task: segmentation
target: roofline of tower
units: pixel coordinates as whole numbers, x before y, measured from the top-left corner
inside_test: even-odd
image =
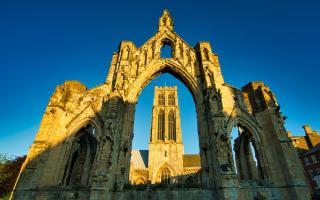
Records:
[[[178,91],[177,86],[155,86],[154,88],[155,92],[157,90],[173,90],[177,91],[177,89]]]

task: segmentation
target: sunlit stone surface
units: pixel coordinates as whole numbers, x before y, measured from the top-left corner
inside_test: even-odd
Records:
[[[278,199],[310,199],[309,189],[306,184],[301,164],[286,132],[282,115],[275,96],[263,82],[252,82],[240,89],[235,88],[224,82],[217,54],[213,53],[210,42],[200,42],[193,48],[174,32],[173,21],[168,11],[165,10],[159,20],[157,32],[139,48],[129,41],[122,41],[117,52],[113,54],[108,76],[105,83],[89,90],[78,81],[68,81],[58,86],[50,99],[34,142],[31,146],[26,160],[21,169],[12,198],[24,200],[33,199],[152,199]],[[129,188],[125,187],[129,182],[130,163],[135,106],[140,93],[149,82],[158,75],[167,71],[174,75],[188,87],[193,96],[196,107],[201,162],[200,187],[176,187],[173,182],[167,187],[163,187]],[[239,138],[236,149],[236,171],[230,141],[230,133],[234,126],[239,127]],[[161,58],[161,48],[164,44],[171,47],[171,58]],[[252,156],[248,151],[249,141],[254,145],[258,165],[253,165]],[[151,182],[156,182],[156,179],[151,178]]]

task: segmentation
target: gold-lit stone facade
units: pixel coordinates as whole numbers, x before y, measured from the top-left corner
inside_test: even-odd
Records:
[[[291,140],[293,145],[296,149],[300,155],[302,155],[313,148],[320,143],[320,136],[318,132],[317,131],[313,131],[309,125],[304,125],[303,127],[305,134],[305,136],[292,136],[291,132],[288,132],[288,136]]]
[[[263,82],[252,82],[240,89],[228,85],[224,80],[217,54],[213,52],[209,42],[199,42],[195,47],[191,47],[174,31],[173,20],[166,9],[159,20],[157,32],[140,47],[129,41],[122,41],[117,52],[113,54],[106,82],[89,90],[79,81],[67,81],[57,87],[50,99],[37,134],[22,167],[11,198],[19,200],[44,199],[88,199],[92,200],[105,199],[182,199],[186,200],[197,199],[289,199],[310,199],[310,193],[300,161],[284,126],[284,120],[275,96]],[[201,164],[201,186],[196,188],[188,188],[152,189],[148,188],[144,190],[126,189],[125,185],[129,184],[129,177],[135,110],[139,94],[150,81],[162,73],[171,73],[185,84],[192,94],[196,108]],[[239,141],[236,156],[237,171],[235,167],[231,144],[231,131],[236,125],[239,130]],[[253,143],[257,158],[257,166],[253,166],[247,151],[249,142]],[[171,46],[172,58],[162,58],[160,53],[163,45]],[[251,176],[255,170],[257,175]]]
[[[179,109],[177,87],[168,87],[155,87],[154,100],[153,99],[152,116],[151,129],[149,146],[149,150],[135,150],[132,152],[129,178],[131,184],[137,185],[151,183],[151,184],[162,183],[181,183],[200,184],[200,179],[199,172],[201,168],[200,163],[200,154],[190,155],[184,155],[184,146],[182,142],[182,135],[180,123],[180,113]]]

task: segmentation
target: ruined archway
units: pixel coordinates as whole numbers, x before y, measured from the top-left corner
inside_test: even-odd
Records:
[[[136,82],[129,88],[128,95],[128,102],[134,102],[133,107],[135,107],[138,97],[144,88],[150,81],[154,79],[158,76],[164,73],[168,73],[174,75],[174,77],[181,81],[188,89],[193,98],[197,112],[197,117],[199,146],[205,146],[205,142],[206,134],[204,127],[205,125],[203,117],[200,113],[200,110],[203,110],[202,98],[202,94],[200,91],[199,87],[194,79],[190,75],[185,72],[182,67],[168,60],[164,63],[160,63],[154,66],[150,66],[148,69],[143,72],[140,78],[138,77]],[[207,156],[207,152],[203,153],[200,148],[201,167],[206,166],[208,158],[204,157]],[[131,116],[130,114],[130,118],[127,118],[127,121],[134,123],[134,113],[133,111]],[[157,111],[157,116],[160,120],[164,114],[162,110]],[[158,133],[158,139],[163,139],[163,133]],[[204,172],[202,180],[206,180],[207,175]],[[129,133],[132,132],[133,124],[128,131]],[[161,128],[162,123],[158,123],[158,129]],[[159,103],[162,103],[161,98],[158,99]],[[175,138],[175,136],[172,132],[172,138]],[[166,113],[166,116],[169,116],[169,113]],[[128,141],[130,144],[131,140]],[[134,110],[136,108],[131,108]],[[202,145],[201,142],[201,138],[202,140]],[[128,166],[127,164],[124,165]],[[135,89],[138,88],[138,90]],[[170,124],[167,125],[170,126]]]
[[[193,96],[197,114],[197,121],[201,161],[201,185],[198,189],[191,192],[181,190],[177,193],[173,191],[163,191],[146,193],[156,200],[160,195],[176,199],[180,199],[187,196],[194,199],[200,196],[210,199],[236,199],[240,198],[253,199],[304,199],[309,197],[309,191],[305,181],[301,165],[284,127],[284,118],[277,103],[275,96],[263,82],[251,82],[240,89],[231,86],[224,82],[217,54],[213,53],[209,42],[199,42],[195,47],[191,47],[174,31],[172,18],[166,9],[159,20],[157,32],[139,48],[129,41],[122,41],[117,52],[113,54],[106,82],[92,89],[88,89],[78,81],[67,81],[63,84],[58,86],[51,97],[35,140],[21,169],[13,195],[13,199],[67,198],[72,197],[86,199],[100,199],[104,197],[108,199],[138,199],[142,197],[146,197],[144,191],[124,191],[129,179],[130,161],[135,108],[139,94],[150,81],[162,73],[170,73],[183,82]],[[234,125],[238,125],[249,134],[243,133],[242,144],[248,148],[248,142],[252,137],[259,160],[261,178],[267,181],[256,184],[249,184],[238,181],[233,160],[229,133]],[[85,119],[95,121],[99,133],[95,139],[97,143],[95,156],[89,156],[89,160],[93,162],[91,178],[77,179],[77,175],[84,167],[77,169],[71,166],[77,151],[82,155],[89,155],[95,148],[88,148],[93,142],[93,137],[76,133],[85,126]],[[161,58],[161,47],[165,44],[170,44],[173,56],[169,58]],[[82,190],[68,187],[70,183],[74,184],[87,185]],[[167,181],[168,170],[163,173],[163,179]],[[89,163],[82,160],[75,159],[74,163]],[[80,141],[79,149],[72,141]]]
[[[234,152],[235,160],[234,166],[235,166],[238,176],[238,180],[252,180],[260,182],[266,182],[270,181],[270,173],[268,161],[266,153],[264,150],[265,145],[263,141],[263,135],[261,128],[254,119],[241,112],[239,112],[236,117],[231,117],[227,127],[227,131],[230,135],[232,131],[236,131],[238,133],[234,135],[234,143],[232,148]]]

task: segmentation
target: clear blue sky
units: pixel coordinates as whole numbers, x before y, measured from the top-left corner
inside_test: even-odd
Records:
[[[306,123],[320,131],[319,117],[320,111],[319,99],[320,51],[320,8],[319,1],[185,1],[158,1],[56,1],[24,1],[6,0],[0,2],[0,61],[1,77],[0,148],[0,152],[18,155],[26,153],[34,138],[49,98],[57,84],[62,84],[64,80],[79,80],[90,88],[105,81],[112,53],[116,51],[121,40],[132,40],[138,47],[156,32],[158,19],[164,8],[168,8],[174,19],[175,31],[193,47],[198,41],[210,41],[213,49],[219,56],[223,74],[226,82],[237,87],[241,87],[251,81],[262,80],[275,92],[283,112],[287,116],[286,127],[296,135],[303,134],[302,125]],[[150,93],[143,92],[139,99],[143,97],[152,99],[152,87],[148,86]],[[184,96],[179,94],[181,108]],[[148,113],[145,120],[151,121]],[[138,103],[137,115],[141,107]],[[142,118],[135,122],[144,122]]]

